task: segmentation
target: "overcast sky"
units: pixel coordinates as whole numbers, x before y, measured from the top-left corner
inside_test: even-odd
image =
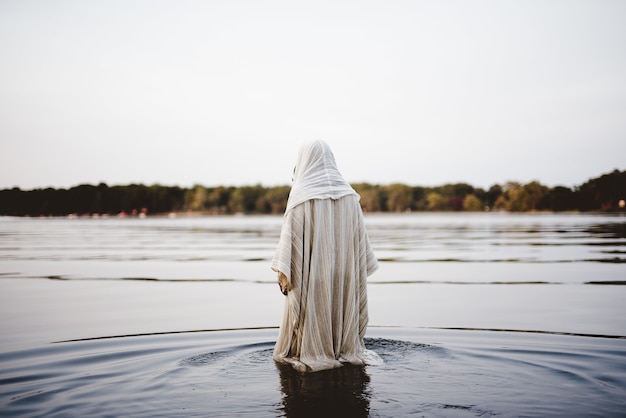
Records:
[[[626,0],[420,1],[326,1],[150,0],[62,1],[0,0],[0,188],[68,187],[84,183],[190,185],[289,184],[300,144],[311,139],[325,139],[334,151],[340,169],[348,181],[386,184],[439,185],[449,182],[465,182],[481,187],[513,180],[524,183],[535,179],[546,185],[575,186],[601,174],[626,167]]]

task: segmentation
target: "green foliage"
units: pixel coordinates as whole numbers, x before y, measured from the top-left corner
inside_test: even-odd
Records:
[[[276,214],[280,214],[285,212],[286,206],[290,190],[290,186],[280,186],[267,189],[265,196],[266,201],[269,208],[269,213]]]
[[[432,191],[426,195],[427,209],[431,211],[442,211],[447,209],[447,203],[445,198],[439,193]]]
[[[549,188],[535,181],[522,185],[515,182],[508,182],[504,189],[504,193],[499,196],[495,203],[496,209],[518,212],[545,210],[555,210],[546,206],[546,198],[549,193]]]
[[[391,212],[402,212],[411,210],[411,206],[413,198],[412,194],[412,190],[409,186],[402,184],[395,184],[391,184],[391,185],[387,187],[387,210]]]
[[[626,199],[626,171],[621,172],[615,169],[612,173],[605,174],[598,178],[590,180],[585,183],[576,190],[577,206],[582,210],[592,210],[613,211],[618,210],[618,202],[622,199]]]
[[[134,185],[110,187],[102,183],[97,186],[89,185],[81,185],[68,189],[39,189],[28,191],[23,191],[17,188],[0,191],[0,214],[15,216],[56,216],[72,214],[117,214],[122,212],[131,213],[135,211],[139,213],[159,213],[182,210],[185,198],[186,190],[176,187]]]
[[[284,212],[290,189],[287,185],[267,187],[258,184],[253,186],[208,188],[201,185],[185,188],[156,185],[148,186],[135,184],[110,187],[103,183],[96,185],[81,185],[68,189],[39,189],[24,191],[18,188],[0,190],[0,216],[62,216],[67,215],[164,213],[186,211],[214,214],[251,213],[264,214],[280,214]],[[588,181],[574,190],[561,186],[550,188],[535,181],[525,184],[509,182],[502,186],[495,184],[486,191],[464,183],[448,184],[436,187],[410,186],[398,183],[387,185],[360,183],[352,185],[361,197],[361,206],[365,212],[444,211],[468,211],[499,210],[520,212],[525,211],[619,211],[618,201],[626,198],[626,171],[614,171]]]
[[[360,196],[360,200],[361,206],[365,212],[378,212],[387,211],[386,203],[387,201],[387,191],[382,187],[378,185],[372,185],[368,183],[360,183],[356,184],[353,184],[353,187]]]
[[[467,194],[469,195],[466,195],[463,201],[463,210],[468,211],[474,211],[474,212],[483,210],[483,205],[481,201],[476,195],[472,194]]]
[[[192,211],[203,211],[206,209],[205,205],[207,201],[208,192],[206,188],[197,184],[193,189],[187,191],[185,197],[186,206]]]

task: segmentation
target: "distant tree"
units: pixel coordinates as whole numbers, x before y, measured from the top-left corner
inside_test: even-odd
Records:
[[[516,205],[521,188],[521,184],[517,182],[509,181],[504,186],[502,189],[502,193],[499,195],[494,203],[494,208],[498,210],[513,211],[519,210]]]
[[[475,190],[474,187],[468,184],[464,183],[457,183],[452,185],[453,189],[453,194],[456,196],[464,197],[470,194],[473,194]]]
[[[228,208],[230,213],[263,213],[265,207],[257,207],[257,203],[266,203],[262,200],[260,200],[264,193],[264,188],[260,185],[253,186],[244,186],[235,188],[230,197]]]
[[[484,202],[490,209],[495,207],[496,200],[503,194],[503,189],[500,185],[496,184],[490,187],[489,190],[484,193],[484,197],[481,198]]]
[[[450,196],[448,199],[448,208],[454,211],[461,211],[463,208],[464,197],[457,195],[453,195],[455,196]]]
[[[25,209],[23,203],[23,199],[26,193],[16,187],[15,188],[9,189],[0,190],[0,215],[11,216],[16,216],[23,215]]]
[[[195,185],[192,189],[188,190],[186,194],[186,206],[189,210],[194,211],[201,211],[205,210],[205,205],[207,202],[208,193],[206,187],[199,185]]]
[[[440,194],[436,192],[431,192],[427,194],[426,199],[427,205],[427,209],[431,211],[441,211],[447,209],[447,199]]]
[[[519,198],[521,199],[520,206],[522,211],[532,211],[541,210],[545,208],[543,204],[544,197],[546,196],[548,189],[546,186],[542,185],[536,181],[528,183],[523,186]]]
[[[411,209],[411,205],[413,192],[411,188],[407,185],[401,184],[395,183],[397,184],[391,184],[388,188],[387,203],[387,207],[389,211],[396,212],[401,212],[406,211]]]
[[[368,212],[380,212],[382,209],[381,194],[380,187],[365,183],[361,184],[354,185],[355,189],[360,196],[361,197],[360,202],[363,211]]]
[[[466,195],[463,201],[463,209],[466,211],[479,211],[483,210],[483,205],[479,198],[473,194],[470,194]]]
[[[150,213],[163,213],[179,211],[183,210],[184,206],[184,202],[185,190],[177,186],[171,187],[167,187],[158,185],[154,185],[149,188],[150,199],[146,207],[149,209]]]
[[[448,197],[454,195],[455,191],[454,185],[452,184],[444,184],[444,185],[433,187],[432,191],[433,191],[445,197]]]
[[[544,208],[554,211],[565,211],[572,210],[576,209],[576,205],[575,201],[574,192],[569,188],[562,186],[556,186],[555,188],[549,189],[544,197]]]
[[[207,197],[206,205],[208,209],[211,213],[217,214],[222,213],[226,213],[228,209],[230,199],[233,189],[221,186],[211,189]]]
[[[280,214],[284,212],[286,208],[287,203],[290,190],[290,186],[279,186],[268,189],[265,195],[265,198],[269,206],[269,213],[276,214]]]
[[[535,181],[523,185],[516,182],[508,182],[505,186],[503,194],[499,196],[494,205],[496,209],[518,212],[541,210],[545,208],[543,202],[548,190],[548,188]]]
[[[103,182],[96,186],[84,184],[67,189],[45,189],[23,190],[16,188],[0,190],[0,215],[21,216],[59,216],[74,213],[82,215],[139,211],[151,213],[162,213],[181,210],[208,211],[215,214],[232,213],[284,213],[290,186],[281,186],[266,188],[260,185],[251,186],[207,188],[198,184],[190,189],[157,185],[148,186],[137,184],[109,187]],[[516,182],[508,182],[503,186],[493,185],[486,191],[464,183],[451,184],[435,187],[413,187],[398,183],[385,186],[361,183],[352,185],[360,196],[363,209],[370,212],[386,211],[401,212],[408,209],[437,211],[452,210],[482,210],[483,205],[497,210],[518,211],[547,210],[619,211],[619,201],[626,198],[626,171],[615,171],[589,180],[573,190],[562,186],[550,188],[535,181],[522,185]]]
[[[626,171],[621,172],[615,169],[613,172],[603,175],[598,178],[592,179],[580,186],[576,191],[577,206],[584,211],[592,210],[611,211],[618,210],[618,202],[622,199],[626,199]]]
[[[412,187],[412,196],[413,200],[412,204],[412,208],[416,210],[425,210],[427,206],[426,199],[426,189],[423,187],[416,186],[418,187]]]

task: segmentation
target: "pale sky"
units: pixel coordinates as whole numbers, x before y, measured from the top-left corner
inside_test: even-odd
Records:
[[[189,186],[289,184],[300,144],[311,139],[325,139],[334,151],[340,169],[348,181],[432,186],[464,181],[480,188],[510,180],[572,187],[615,169],[626,170],[626,0],[525,0],[292,1],[184,0],[61,1],[0,0],[0,188],[66,187],[104,182],[111,185],[135,183]]]

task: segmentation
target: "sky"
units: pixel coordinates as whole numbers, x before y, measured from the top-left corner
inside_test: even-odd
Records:
[[[289,184],[299,148],[304,142],[323,138],[333,149],[339,169],[348,181],[429,186],[463,182],[482,188],[513,181],[572,187],[626,165],[626,0],[391,0],[278,1],[274,0],[92,0],[0,0],[0,188],[65,188],[83,184],[123,185],[133,183],[190,186]]]

